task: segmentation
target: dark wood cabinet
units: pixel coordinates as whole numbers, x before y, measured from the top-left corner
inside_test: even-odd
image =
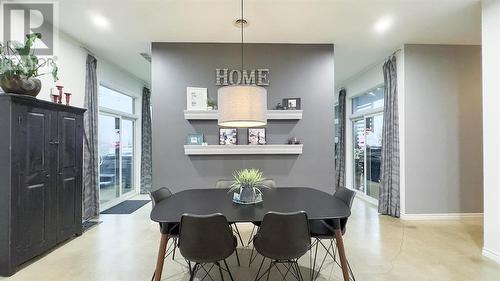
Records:
[[[0,94],[0,275],[9,276],[15,273],[17,266],[53,247],[58,243],[82,232],[82,207],[83,109],[55,104],[28,97],[8,94]]]

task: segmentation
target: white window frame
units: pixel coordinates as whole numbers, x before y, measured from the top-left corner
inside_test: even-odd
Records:
[[[366,126],[366,118],[372,117],[380,114],[384,112],[384,106],[356,113],[352,113],[352,100],[357,97],[364,95],[378,88],[385,87],[384,83],[375,86],[350,97],[349,96],[349,101],[346,105],[346,110],[348,107],[349,116],[346,121],[349,124],[346,124],[346,128],[350,128],[346,132],[346,134],[349,134],[351,140],[349,144],[346,141],[346,149],[349,149],[347,155],[350,159],[349,163],[351,167],[349,175],[351,179],[352,185],[352,190],[355,191],[358,196],[364,200],[375,205],[378,205],[378,200],[373,198],[366,194],[367,190],[366,179],[366,174],[365,175],[364,180],[365,192],[361,192],[354,187],[355,183],[354,179],[355,175],[354,164],[354,156],[353,152],[354,148],[354,141],[353,122],[360,120],[365,120],[365,128]],[[365,174],[366,172],[366,149],[365,147],[364,159],[364,168]],[[386,102],[384,99],[384,104]]]
[[[120,163],[119,178],[120,178],[119,191],[120,196],[107,202],[100,204],[100,211],[103,211],[112,207],[137,195],[140,190],[140,169],[139,171],[140,164],[137,160],[139,155],[138,136],[137,131],[139,127],[137,124],[140,119],[137,108],[138,104],[137,100],[137,96],[127,93],[114,87],[110,86],[105,83],[99,83],[98,90],[98,96],[100,95],[99,90],[102,86],[106,88],[132,98],[133,108],[133,114],[105,107],[99,106],[99,113],[108,116],[120,119],[120,130],[122,130],[122,123],[123,119],[133,121],[133,136],[134,143],[132,163],[132,179],[133,187],[132,191],[122,194],[121,177],[122,179],[122,159],[120,159]],[[120,145],[122,135],[120,131]],[[100,179],[100,169],[98,172],[98,176]]]

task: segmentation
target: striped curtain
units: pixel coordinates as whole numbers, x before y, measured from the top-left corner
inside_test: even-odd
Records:
[[[89,219],[99,215],[99,179],[98,138],[98,92],[97,69],[97,59],[91,55],[87,55],[85,89],[84,106],[87,110],[84,115],[84,154],[83,183],[83,219]]]
[[[336,176],[335,185],[336,188],[341,187],[345,187],[345,179],[346,157],[345,145],[346,139],[346,90],[342,89],[339,93],[339,99],[338,112],[339,110],[338,124],[335,125],[339,127],[339,132],[337,150],[336,148],[335,155],[336,160],[335,163],[335,178]]]
[[[147,192],[152,190],[152,138],[151,115],[151,105],[150,98],[151,94],[149,89],[143,87],[142,106],[142,132],[141,155],[141,186],[140,190],[141,194],[147,193]]]
[[[383,70],[385,84],[384,103],[384,116],[382,136],[381,183],[378,211],[382,214],[396,217],[400,217],[400,165],[399,142],[398,102],[397,93],[397,78],[396,57],[393,56],[384,63]]]

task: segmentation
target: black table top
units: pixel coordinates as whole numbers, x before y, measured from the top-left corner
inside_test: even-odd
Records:
[[[150,218],[155,222],[172,223],[180,223],[181,216],[184,214],[204,215],[216,213],[221,213],[226,216],[228,222],[257,222],[262,221],[264,215],[269,211],[286,212],[305,211],[308,215],[308,219],[328,219],[345,218],[350,216],[350,209],[344,202],[327,193],[312,188],[294,187],[289,188],[285,187],[280,187],[267,190],[263,190],[263,202],[253,205],[241,205],[232,202],[233,193],[229,194],[227,189],[194,189],[182,191],[174,194],[170,197],[158,203],[152,210]]]

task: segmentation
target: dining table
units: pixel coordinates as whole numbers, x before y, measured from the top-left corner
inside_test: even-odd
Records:
[[[224,215],[229,223],[252,222],[262,222],[264,215],[271,211],[284,213],[302,211],[306,212],[309,220],[338,220],[349,217],[351,213],[348,205],[331,194],[314,188],[306,187],[279,187],[275,188],[262,190],[262,202],[249,205],[233,203],[233,192],[228,192],[228,189],[207,188],[203,189],[187,189],[173,194],[155,205],[150,216],[151,220],[159,223],[180,224],[181,218],[184,214],[205,215],[219,213]],[[160,281],[162,275],[166,248],[169,238],[168,234],[161,234],[160,242],[154,278],[155,281]],[[348,267],[341,230],[333,229],[339,254],[344,281],[349,281]]]

